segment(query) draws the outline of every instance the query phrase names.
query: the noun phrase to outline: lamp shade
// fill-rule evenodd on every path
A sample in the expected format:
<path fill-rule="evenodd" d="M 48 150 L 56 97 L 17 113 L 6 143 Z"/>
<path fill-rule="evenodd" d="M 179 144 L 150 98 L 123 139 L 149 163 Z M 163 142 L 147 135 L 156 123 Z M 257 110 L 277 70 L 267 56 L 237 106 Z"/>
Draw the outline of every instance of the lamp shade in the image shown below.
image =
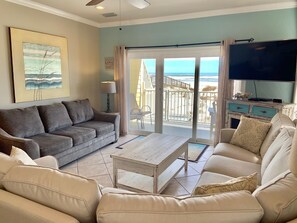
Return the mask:
<path fill-rule="evenodd" d="M 116 93 L 116 85 L 114 81 L 103 81 L 105 82 L 101 82 L 101 92 L 104 93 Z"/>

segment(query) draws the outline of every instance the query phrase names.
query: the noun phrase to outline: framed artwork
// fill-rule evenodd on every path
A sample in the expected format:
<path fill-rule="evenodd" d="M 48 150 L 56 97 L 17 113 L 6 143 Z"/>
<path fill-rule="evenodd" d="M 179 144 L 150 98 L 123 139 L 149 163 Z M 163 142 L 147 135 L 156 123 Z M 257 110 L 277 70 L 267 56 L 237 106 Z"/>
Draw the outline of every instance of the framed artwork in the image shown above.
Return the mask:
<path fill-rule="evenodd" d="M 67 38 L 63 37 L 30 31 L 14 28 L 9 28 L 10 32 L 12 63 L 14 91 L 14 98 L 15 102 L 23 102 L 41 100 L 64 97 L 70 97 L 69 81 L 68 60 Z"/>

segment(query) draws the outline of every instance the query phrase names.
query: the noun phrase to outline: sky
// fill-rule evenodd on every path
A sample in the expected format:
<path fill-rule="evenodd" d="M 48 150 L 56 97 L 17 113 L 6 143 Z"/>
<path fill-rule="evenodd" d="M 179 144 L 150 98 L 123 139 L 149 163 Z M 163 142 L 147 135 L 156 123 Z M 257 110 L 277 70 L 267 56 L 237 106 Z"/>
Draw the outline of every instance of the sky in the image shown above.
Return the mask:
<path fill-rule="evenodd" d="M 195 58 L 171 58 L 169 59 L 165 59 L 164 64 L 164 71 L 165 75 L 172 74 L 194 74 L 195 66 Z M 200 69 L 200 73 L 203 74 L 213 74 L 218 73 L 219 61 L 219 57 L 203 57 L 202 59 L 201 57 Z M 147 68 L 149 74 L 155 74 L 156 59 L 144 59 L 144 62 Z"/>

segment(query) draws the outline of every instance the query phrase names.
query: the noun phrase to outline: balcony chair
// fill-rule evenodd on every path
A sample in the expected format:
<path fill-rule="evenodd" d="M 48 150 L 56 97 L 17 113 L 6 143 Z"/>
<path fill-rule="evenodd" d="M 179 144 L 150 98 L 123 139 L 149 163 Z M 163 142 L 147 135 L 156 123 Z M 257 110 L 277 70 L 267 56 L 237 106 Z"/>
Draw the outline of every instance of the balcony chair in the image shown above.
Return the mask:
<path fill-rule="evenodd" d="M 143 129 L 145 128 L 144 123 L 144 116 L 149 115 L 150 115 L 150 121 L 152 125 L 152 115 L 151 108 L 149 105 L 145 105 L 141 107 L 139 107 L 138 102 L 137 104 L 136 98 L 134 94 L 130 94 L 130 120 L 137 120 L 137 124 L 139 129 L 139 122 L 140 120 L 140 125 L 141 129 Z"/>
<path fill-rule="evenodd" d="M 212 102 L 212 107 L 209 107 L 208 110 L 209 113 L 211 118 L 210 127 L 210 140 L 213 136 L 213 130 L 216 120 L 217 104 L 217 102 L 215 101 Z"/>

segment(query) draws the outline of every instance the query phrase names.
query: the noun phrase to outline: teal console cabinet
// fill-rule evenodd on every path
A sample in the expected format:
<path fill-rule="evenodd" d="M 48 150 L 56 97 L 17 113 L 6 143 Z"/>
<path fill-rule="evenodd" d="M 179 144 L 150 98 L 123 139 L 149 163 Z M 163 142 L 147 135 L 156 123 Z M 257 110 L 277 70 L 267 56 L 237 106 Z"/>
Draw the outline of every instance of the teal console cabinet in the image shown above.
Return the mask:
<path fill-rule="evenodd" d="M 293 104 L 280 103 L 266 102 L 259 102 L 244 100 L 226 100 L 226 119 L 225 128 L 236 128 L 239 122 L 241 115 L 254 118 L 265 121 L 269 122 L 274 115 L 278 113 L 282 113 L 288 115 L 292 120 L 296 118 L 294 114 L 295 105 Z"/>

